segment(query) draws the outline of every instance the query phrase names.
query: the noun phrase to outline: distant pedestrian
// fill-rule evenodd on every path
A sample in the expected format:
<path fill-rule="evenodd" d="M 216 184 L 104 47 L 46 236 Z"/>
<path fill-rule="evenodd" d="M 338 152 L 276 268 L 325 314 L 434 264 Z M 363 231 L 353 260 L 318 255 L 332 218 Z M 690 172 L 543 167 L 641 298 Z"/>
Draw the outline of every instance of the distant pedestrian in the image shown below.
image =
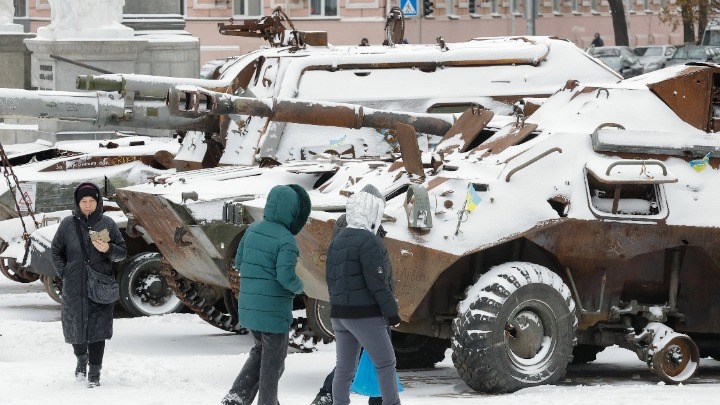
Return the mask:
<path fill-rule="evenodd" d="M 299 252 L 295 238 L 307 221 L 310 211 L 310 199 L 306 191 L 297 184 L 275 186 L 270 191 L 265 205 L 263 220 L 255 223 L 247 229 L 238 247 L 235 263 L 240 275 L 240 291 L 238 301 L 238 313 L 240 325 L 250 330 L 254 343 L 249 356 L 227 395 L 222 400 L 222 405 L 244 405 L 253 403 L 257 394 L 259 405 L 278 405 L 278 384 L 284 368 L 288 344 L 288 334 L 292 320 L 292 307 L 294 296 L 303 293 L 303 284 L 295 272 Z"/>
<path fill-rule="evenodd" d="M 88 286 L 94 285 L 92 279 L 97 276 L 90 272 L 99 273 L 115 283 L 111 288 L 117 288 L 113 266 L 113 262 L 117 262 L 126 258 L 127 250 L 125 242 L 115 222 L 107 216 L 103 215 L 103 206 L 99 188 L 90 182 L 78 185 L 74 193 L 75 208 L 72 215 L 62 220 L 53 240 L 51 250 L 53 263 L 56 273 L 62 280 L 62 305 L 61 318 L 65 342 L 71 344 L 77 359 L 75 374 L 76 378 L 88 378 L 88 387 L 92 388 L 100 385 L 100 374 L 104 353 L 105 341 L 113 336 L 113 317 L 114 299 L 109 302 L 97 302 L 92 299 L 103 300 L 90 296 Z M 109 236 L 97 237 L 90 234 Z"/>
<path fill-rule="evenodd" d="M 356 369 L 361 346 L 365 349 L 375 364 L 383 405 L 400 405 L 396 377 L 396 360 L 387 327 L 400 325 L 398 306 L 393 291 L 392 269 L 384 243 L 377 233 L 379 229 L 385 205 L 384 197 L 373 185 L 367 187 L 349 197 L 346 208 L 347 227 L 341 230 L 332 241 L 327 253 L 326 266 L 326 276 L 331 306 L 331 319 L 336 340 L 336 367 L 332 385 L 333 405 L 350 405 L 349 392 Z"/>
<path fill-rule="evenodd" d="M 602 47 L 604 46 L 604 42 L 599 33 L 596 32 L 594 35 L 594 38 L 591 44 L 594 47 Z"/>
<path fill-rule="evenodd" d="M 365 37 L 361 39 L 361 44 L 360 42 L 359 46 L 369 46 L 369 40 Z"/>

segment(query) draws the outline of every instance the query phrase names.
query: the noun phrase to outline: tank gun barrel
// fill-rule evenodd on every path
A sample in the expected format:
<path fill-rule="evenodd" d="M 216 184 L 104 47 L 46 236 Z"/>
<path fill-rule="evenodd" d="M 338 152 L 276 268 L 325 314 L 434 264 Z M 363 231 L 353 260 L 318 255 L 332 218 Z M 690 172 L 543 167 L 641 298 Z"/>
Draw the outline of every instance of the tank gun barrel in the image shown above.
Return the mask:
<path fill-rule="evenodd" d="M 332 126 L 357 129 L 365 127 L 379 129 L 393 129 L 399 123 L 410 125 L 419 133 L 438 135 L 444 135 L 454 123 L 454 116 L 450 114 L 434 114 L 399 112 L 368 108 L 360 105 L 330 102 L 280 98 L 262 98 L 240 97 L 192 86 L 178 86 L 168 93 L 168 106 L 171 113 L 190 118 L 218 115 L 236 114 L 268 117 L 275 121 L 324 126 Z"/>
<path fill-rule="evenodd" d="M 164 100 L 158 99 L 129 100 L 116 94 L 101 92 L 32 91 L 16 89 L 0 89 L 0 118 L 32 118 L 82 122 L 88 122 L 99 127 L 109 126 L 128 127 L 139 127 L 156 129 L 197 130 L 208 131 L 218 129 L 217 119 L 210 117 L 189 118 L 170 114 Z"/>
<path fill-rule="evenodd" d="M 155 97 L 163 99 L 165 98 L 169 90 L 179 85 L 188 85 L 197 86 L 214 89 L 223 89 L 232 86 L 232 79 L 211 80 L 201 79 L 169 77 L 156 76 L 132 74 L 105 74 L 103 75 L 79 75 L 76 80 L 76 87 L 78 90 L 118 92 L 124 95 L 137 93 L 145 97 Z"/>

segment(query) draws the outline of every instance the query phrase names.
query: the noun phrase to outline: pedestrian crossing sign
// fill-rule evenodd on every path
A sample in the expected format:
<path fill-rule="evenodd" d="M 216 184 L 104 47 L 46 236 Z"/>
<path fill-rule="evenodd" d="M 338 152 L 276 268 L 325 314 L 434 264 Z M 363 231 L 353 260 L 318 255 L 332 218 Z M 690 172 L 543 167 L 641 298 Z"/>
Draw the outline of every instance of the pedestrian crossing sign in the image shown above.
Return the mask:
<path fill-rule="evenodd" d="M 417 0 L 401 0 L 402 4 L 402 12 L 404 16 L 405 17 L 414 16 L 418 16 L 418 5 Z"/>

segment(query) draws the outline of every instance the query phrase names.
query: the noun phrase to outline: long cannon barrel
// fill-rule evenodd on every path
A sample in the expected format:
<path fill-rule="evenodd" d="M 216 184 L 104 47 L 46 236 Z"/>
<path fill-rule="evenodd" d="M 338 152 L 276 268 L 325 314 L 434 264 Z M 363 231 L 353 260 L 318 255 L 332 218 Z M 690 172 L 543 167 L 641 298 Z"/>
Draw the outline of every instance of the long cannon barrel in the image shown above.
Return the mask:
<path fill-rule="evenodd" d="M 373 109 L 353 104 L 278 98 L 261 98 L 240 97 L 192 86 L 178 86 L 168 93 L 168 106 L 171 113 L 190 118 L 217 115 L 235 114 L 268 117 L 275 121 L 324 126 L 333 126 L 356 129 L 365 127 L 379 129 L 395 128 L 396 124 L 401 123 L 412 126 L 419 133 L 438 135 L 444 135 L 454 123 L 453 114 L 432 114 L 399 112 Z"/>
<path fill-rule="evenodd" d="M 197 79 L 131 74 L 107 74 L 103 75 L 81 75 L 76 78 L 76 88 L 80 90 L 95 91 L 118 92 L 124 95 L 129 94 L 138 93 L 145 97 L 157 97 L 163 99 L 165 98 L 169 90 L 179 85 L 186 85 L 199 86 L 204 88 L 219 89 L 230 87 L 233 83 L 233 78 L 228 78 L 216 80 Z"/>
<path fill-rule="evenodd" d="M 16 89 L 0 89 L 0 118 L 28 118 L 83 122 L 88 122 L 99 127 L 112 126 L 132 128 L 137 127 L 156 129 L 217 131 L 219 127 L 216 117 L 204 117 L 190 118 L 170 114 L 164 100 L 158 99 L 129 100 L 116 94 L 101 92 L 32 91 Z"/>

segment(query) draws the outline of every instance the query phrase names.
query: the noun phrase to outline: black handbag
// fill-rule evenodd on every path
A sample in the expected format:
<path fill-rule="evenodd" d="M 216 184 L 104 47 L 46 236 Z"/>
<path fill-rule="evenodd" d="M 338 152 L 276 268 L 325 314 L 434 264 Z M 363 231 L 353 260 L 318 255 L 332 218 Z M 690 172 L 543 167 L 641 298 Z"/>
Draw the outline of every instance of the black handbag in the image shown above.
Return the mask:
<path fill-rule="evenodd" d="M 119 290 L 119 286 L 115 277 L 97 271 L 92 268 L 90 264 L 84 241 L 78 219 L 74 218 L 76 228 L 83 253 L 87 275 L 87 294 L 89 299 L 100 304 L 111 304 L 120 299 Z"/>

